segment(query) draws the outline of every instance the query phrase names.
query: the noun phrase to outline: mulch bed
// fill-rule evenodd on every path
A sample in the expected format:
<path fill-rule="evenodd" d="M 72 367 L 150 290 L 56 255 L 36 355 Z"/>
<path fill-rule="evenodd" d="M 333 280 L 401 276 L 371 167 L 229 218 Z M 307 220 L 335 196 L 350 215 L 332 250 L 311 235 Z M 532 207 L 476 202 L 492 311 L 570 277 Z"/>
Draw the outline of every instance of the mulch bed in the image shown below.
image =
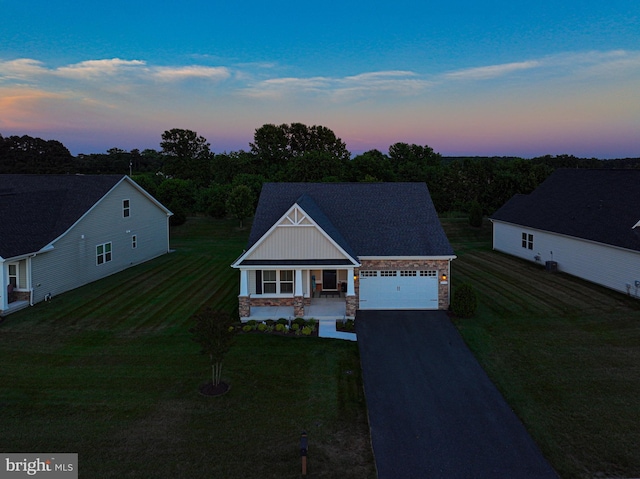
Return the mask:
<path fill-rule="evenodd" d="M 222 382 L 215 387 L 211 381 L 200 386 L 199 390 L 200 394 L 211 397 L 221 396 L 228 392 L 231 388 L 229 384 Z"/>

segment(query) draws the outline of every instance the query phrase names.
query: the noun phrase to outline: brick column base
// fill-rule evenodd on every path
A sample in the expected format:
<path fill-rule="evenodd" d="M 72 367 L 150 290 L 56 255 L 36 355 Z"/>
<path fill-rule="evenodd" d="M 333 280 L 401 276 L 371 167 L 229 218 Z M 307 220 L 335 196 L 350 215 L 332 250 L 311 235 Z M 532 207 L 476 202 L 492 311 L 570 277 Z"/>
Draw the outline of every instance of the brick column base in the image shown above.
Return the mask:
<path fill-rule="evenodd" d="M 244 317 L 249 317 L 250 315 L 251 310 L 250 303 L 250 297 L 248 296 L 239 296 L 239 315 L 241 318 Z"/>
<path fill-rule="evenodd" d="M 356 304 L 357 302 L 355 294 L 351 296 L 347 296 L 346 299 L 346 316 L 351 316 L 351 317 L 355 316 L 356 311 L 357 307 Z"/>
<path fill-rule="evenodd" d="M 302 296 L 295 296 L 294 299 L 293 303 L 294 309 L 294 315 L 297 317 L 303 317 L 305 313 L 304 302 L 304 297 Z"/>

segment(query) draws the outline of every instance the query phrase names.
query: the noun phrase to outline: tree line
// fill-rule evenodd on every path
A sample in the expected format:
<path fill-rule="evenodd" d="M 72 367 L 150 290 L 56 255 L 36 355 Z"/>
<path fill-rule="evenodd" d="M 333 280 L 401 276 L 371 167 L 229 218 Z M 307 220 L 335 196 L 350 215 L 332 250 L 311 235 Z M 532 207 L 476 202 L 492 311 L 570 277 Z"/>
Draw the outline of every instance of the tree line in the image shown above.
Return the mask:
<path fill-rule="evenodd" d="M 429 146 L 401 143 L 391 145 L 386 154 L 374 149 L 354 156 L 346 149 L 346 144 L 328 127 L 294 123 L 280 125 L 266 124 L 256 129 L 248 150 L 214 154 L 207 140 L 192 130 L 172 129 L 161 134 L 160 150 L 147 149 L 126 151 L 115 147 L 102 154 L 80 154 L 75 157 L 59 141 L 21 136 L 0 137 L 0 173 L 63 174 L 131 174 L 132 178 L 175 213 L 174 224 L 182 223 L 189 214 L 205 214 L 220 218 L 231 215 L 241 220 L 253 214 L 263 182 L 426 182 L 438 213 L 454 211 L 492 213 L 516 193 L 526 194 L 535 189 L 555 168 L 640 168 L 640 158 L 606 160 L 578 158 L 572 155 L 546 156 L 529 159 L 514 157 L 443 157 Z"/>

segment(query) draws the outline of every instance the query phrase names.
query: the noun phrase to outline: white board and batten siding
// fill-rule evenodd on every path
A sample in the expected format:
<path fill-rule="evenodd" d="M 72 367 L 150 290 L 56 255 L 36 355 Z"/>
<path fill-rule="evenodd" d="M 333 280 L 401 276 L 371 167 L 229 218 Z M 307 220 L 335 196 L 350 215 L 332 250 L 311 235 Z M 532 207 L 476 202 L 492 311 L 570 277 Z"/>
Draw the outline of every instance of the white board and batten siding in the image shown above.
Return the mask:
<path fill-rule="evenodd" d="M 244 259 L 253 260 L 264 260 L 309 259 L 345 259 L 344 254 L 325 236 L 315 227 L 310 226 L 276 227 L 253 252 Z"/>
<path fill-rule="evenodd" d="M 53 249 L 35 256 L 32 260 L 32 269 L 33 301 L 38 302 L 43 300 L 47 294 L 56 295 L 121 271 L 131 266 L 151 259 L 168 252 L 168 220 L 167 213 L 127 181 L 122 181 L 93 207 L 89 212 L 64 234 L 53 243 Z M 111 242 L 111 260 L 97 265 L 97 246 Z M 123 216 L 123 200 L 129 200 L 130 214 L 127 218 Z M 132 246 L 135 235 L 136 247 Z"/>
<path fill-rule="evenodd" d="M 578 277 L 614 290 L 635 296 L 640 297 L 640 284 L 636 288 L 636 281 L 640 281 L 640 253 L 624 249 L 590 241 L 542 231 L 511 224 L 504 223 L 494 220 L 493 227 L 493 249 L 530 261 L 545 265 L 547 261 L 555 261 L 559 271 Z M 522 233 L 533 235 L 533 248 L 522 247 Z"/>
<path fill-rule="evenodd" d="M 412 271 L 398 270 L 370 271 L 360 271 L 359 284 L 359 309 L 438 309 L 438 279 L 436 271 Z"/>

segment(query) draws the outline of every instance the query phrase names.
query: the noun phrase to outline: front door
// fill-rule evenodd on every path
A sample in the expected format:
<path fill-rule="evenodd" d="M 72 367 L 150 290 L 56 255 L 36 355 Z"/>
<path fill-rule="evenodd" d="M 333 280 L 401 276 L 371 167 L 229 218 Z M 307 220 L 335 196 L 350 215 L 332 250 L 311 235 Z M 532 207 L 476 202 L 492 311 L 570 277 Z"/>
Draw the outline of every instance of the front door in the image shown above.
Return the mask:
<path fill-rule="evenodd" d="M 322 290 L 337 290 L 337 270 L 323 270 L 322 276 L 323 281 Z"/>

